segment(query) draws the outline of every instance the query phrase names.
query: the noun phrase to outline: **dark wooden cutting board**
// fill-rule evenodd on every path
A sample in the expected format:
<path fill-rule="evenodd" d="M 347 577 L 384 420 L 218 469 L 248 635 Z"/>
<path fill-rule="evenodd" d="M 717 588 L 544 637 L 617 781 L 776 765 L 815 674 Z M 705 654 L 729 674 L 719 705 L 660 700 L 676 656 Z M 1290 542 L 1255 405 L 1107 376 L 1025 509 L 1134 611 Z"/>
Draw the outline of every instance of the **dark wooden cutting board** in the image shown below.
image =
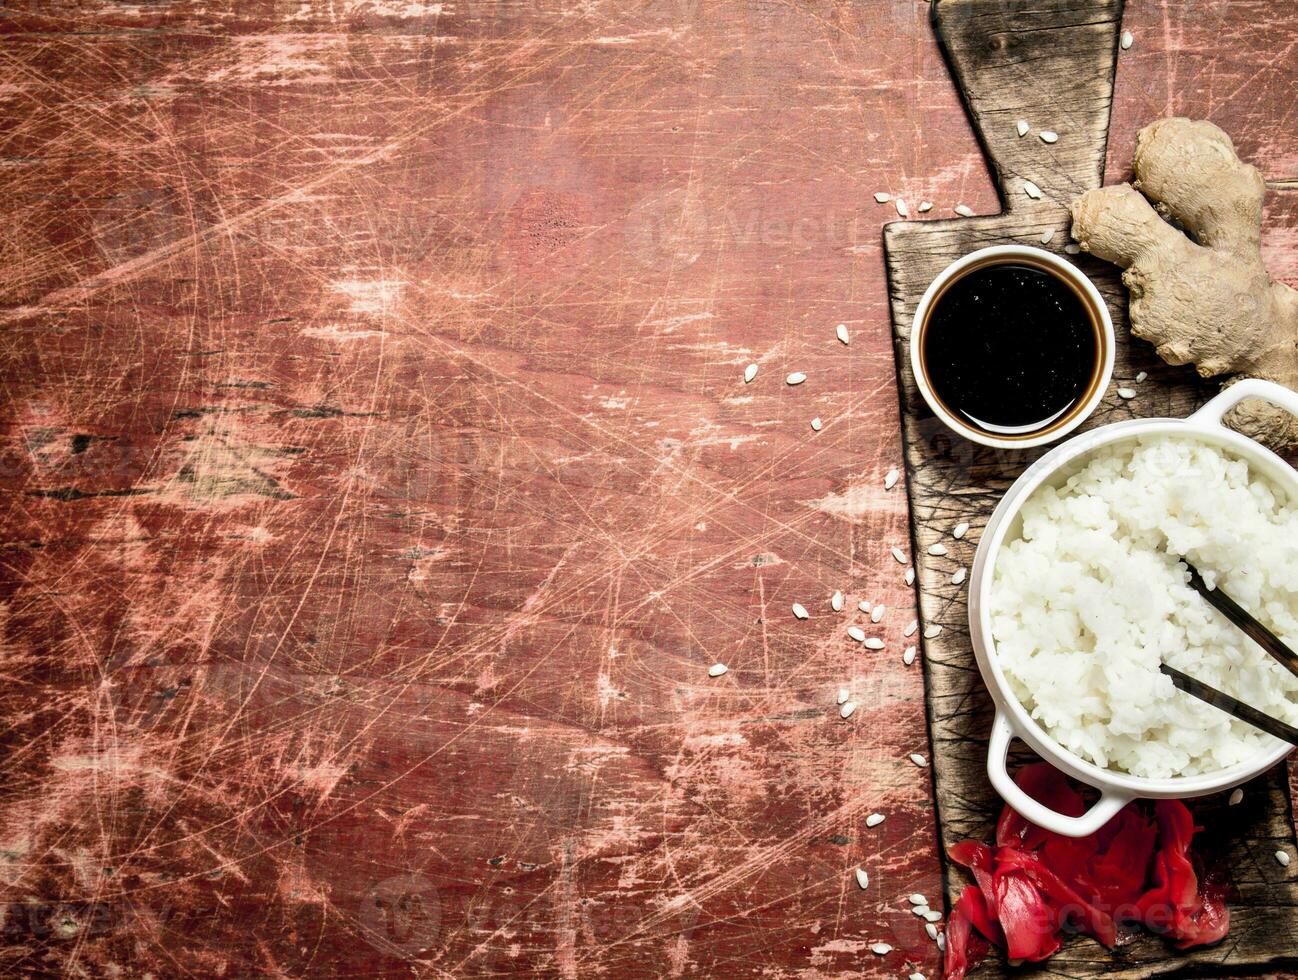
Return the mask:
<path fill-rule="evenodd" d="M 924 642 L 925 679 L 942 850 L 967 836 L 988 840 L 1001 805 L 984 773 L 992 704 L 979 676 L 969 641 L 965 588 L 950 583 L 953 572 L 972 563 L 980 532 L 1005 489 L 1044 450 L 1005 452 L 979 447 L 950 433 L 930 412 L 918 391 L 907 359 L 911 319 L 924 289 L 950 261 L 979 247 L 1012 242 L 1037 245 L 1062 254 L 1069 240 L 1067 202 L 1102 181 L 1122 8 L 1122 0 L 939 0 L 932 5 L 934 27 L 997 184 L 1004 209 L 999 215 L 891 223 L 884 232 L 908 476 L 920 611 L 925 624 L 942 624 L 942 634 Z M 1244 804 L 1227 809 L 1224 797 L 1196 802 L 1196 819 L 1206 828 L 1199 840 L 1210 864 L 1228 872 L 1233 883 L 1231 936 L 1217 948 L 1182 954 L 1152 935 L 1112 953 L 1087 938 L 1074 939 L 1039 971 L 1040 975 L 1146 977 L 1181 971 L 1229 976 L 1276 966 L 1298 953 L 1298 868 L 1282 869 L 1272 856 L 1281 845 L 1294 850 L 1294 830 L 1283 766 L 1248 785 Z M 1166 367 L 1147 345 L 1129 339 L 1125 294 L 1115 268 L 1081 254 L 1072 259 L 1097 283 L 1112 312 L 1118 340 L 1114 384 L 1087 428 L 1134 417 L 1186 416 L 1217 390 L 1186 369 Z M 948 900 L 967 883 L 961 869 L 948 867 Z M 962 541 L 953 541 L 949 530 L 963 520 L 973 528 Z M 1058 131 L 1058 142 L 1048 146 L 1034 134 L 1039 128 Z M 1041 187 L 1041 200 L 1030 199 L 1022 189 L 1025 178 Z M 1137 397 L 1127 402 L 1115 394 L 1119 385 L 1137 388 Z M 1007 969 L 995 956 L 981 970 L 982 976 Z M 1015 128 L 1018 119 L 1028 119 L 1034 132 L 1020 138 Z M 926 550 L 942 540 L 950 554 L 932 558 Z M 1043 247 L 1040 236 L 1053 228 L 1053 240 Z M 1140 370 L 1150 375 L 1142 384 L 1133 380 Z"/>

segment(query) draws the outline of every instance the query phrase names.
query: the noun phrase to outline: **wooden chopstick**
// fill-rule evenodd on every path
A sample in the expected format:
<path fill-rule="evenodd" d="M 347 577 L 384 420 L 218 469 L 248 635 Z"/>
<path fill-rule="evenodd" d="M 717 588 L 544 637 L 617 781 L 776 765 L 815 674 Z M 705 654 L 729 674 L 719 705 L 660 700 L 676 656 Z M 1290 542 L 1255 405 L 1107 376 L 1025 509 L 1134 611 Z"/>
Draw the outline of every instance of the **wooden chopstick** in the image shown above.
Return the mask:
<path fill-rule="evenodd" d="M 1160 664 L 1160 670 L 1169 677 L 1177 688 L 1255 727 L 1291 744 L 1298 745 L 1298 729 L 1274 718 L 1235 698 L 1166 664 Z"/>
<path fill-rule="evenodd" d="M 1292 674 L 1298 677 L 1298 655 L 1293 651 L 1247 611 L 1219 588 L 1209 589 L 1195 566 L 1182 556 L 1179 560 L 1184 563 L 1190 572 L 1190 586 L 1231 622 Z"/>
<path fill-rule="evenodd" d="M 1187 558 L 1179 557 L 1190 572 L 1190 587 L 1292 674 L 1298 677 L 1298 655 L 1220 588 L 1210 589 L 1195 566 Z M 1298 745 L 1298 729 L 1283 722 L 1221 691 L 1166 664 L 1160 664 L 1160 670 L 1171 679 L 1177 688 L 1255 727 L 1291 744 Z"/>

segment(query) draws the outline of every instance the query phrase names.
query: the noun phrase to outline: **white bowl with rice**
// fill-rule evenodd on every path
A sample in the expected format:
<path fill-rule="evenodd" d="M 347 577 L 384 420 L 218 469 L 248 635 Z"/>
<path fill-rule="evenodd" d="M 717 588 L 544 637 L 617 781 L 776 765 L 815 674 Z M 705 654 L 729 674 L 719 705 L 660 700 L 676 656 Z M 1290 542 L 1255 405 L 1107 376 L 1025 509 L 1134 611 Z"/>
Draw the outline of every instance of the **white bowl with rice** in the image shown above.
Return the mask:
<path fill-rule="evenodd" d="M 1033 823 L 1069 837 L 1090 835 L 1133 798 L 1191 798 L 1229 789 L 1271 768 L 1293 747 L 1177 690 L 1158 668 L 1163 661 L 1292 724 L 1298 724 L 1298 681 L 1190 590 L 1182 555 L 1194 562 L 1210 584 L 1218 584 L 1290 645 L 1298 648 L 1298 473 L 1274 453 L 1220 424 L 1227 410 L 1246 397 L 1262 398 L 1298 414 L 1298 395 L 1279 385 L 1250 379 L 1233 385 L 1186 420 L 1148 419 L 1108 425 L 1074 438 L 1045 455 L 1020 476 L 997 507 L 981 537 L 970 580 L 970 630 L 977 662 L 997 707 L 987 757 L 990 780 L 1005 801 Z M 1014 784 L 1005 763 L 1015 736 L 1056 767 L 1101 792 L 1099 800 L 1081 817 L 1060 814 L 1031 799 Z"/>

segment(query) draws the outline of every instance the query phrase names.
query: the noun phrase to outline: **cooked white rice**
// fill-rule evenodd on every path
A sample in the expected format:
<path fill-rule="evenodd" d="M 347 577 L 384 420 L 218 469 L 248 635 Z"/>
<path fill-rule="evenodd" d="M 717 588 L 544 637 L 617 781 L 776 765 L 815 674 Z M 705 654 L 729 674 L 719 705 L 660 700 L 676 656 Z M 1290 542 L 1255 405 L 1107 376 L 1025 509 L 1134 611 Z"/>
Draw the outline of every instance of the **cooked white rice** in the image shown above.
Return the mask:
<path fill-rule="evenodd" d="M 1216 583 L 1292 647 L 1298 648 L 1298 509 L 1271 480 L 1251 471 L 1246 462 L 1190 438 L 1166 436 L 1132 440 L 1099 450 L 1059 487 L 1039 487 L 1022 507 L 1022 534 L 1005 543 L 996 563 L 989 607 L 996 651 L 1014 694 L 1051 736 L 1073 752 L 1101 766 L 1151 778 L 1214 772 L 1272 750 L 1277 740 L 1176 689 L 1158 667 L 1163 661 L 1290 723 L 1298 725 L 1298 681 L 1188 587 L 1188 570 L 1175 556 L 1184 555 L 1197 566 L 1210 586 Z"/>

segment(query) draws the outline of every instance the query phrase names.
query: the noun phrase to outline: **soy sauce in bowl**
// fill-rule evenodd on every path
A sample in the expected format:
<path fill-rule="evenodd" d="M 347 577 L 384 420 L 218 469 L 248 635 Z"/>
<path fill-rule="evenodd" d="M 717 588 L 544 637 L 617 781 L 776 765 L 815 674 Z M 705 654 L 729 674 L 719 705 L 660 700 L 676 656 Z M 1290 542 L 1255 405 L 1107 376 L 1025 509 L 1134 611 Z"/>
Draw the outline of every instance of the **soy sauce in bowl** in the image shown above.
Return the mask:
<path fill-rule="evenodd" d="M 950 414 L 970 426 L 994 436 L 1011 437 L 1047 431 L 1065 421 L 1095 390 L 1102 360 L 1099 317 L 1076 287 L 1056 274 L 1026 262 L 1010 261 L 977 265 L 947 284 L 929 311 L 920 340 L 921 361 L 932 392 Z"/>

